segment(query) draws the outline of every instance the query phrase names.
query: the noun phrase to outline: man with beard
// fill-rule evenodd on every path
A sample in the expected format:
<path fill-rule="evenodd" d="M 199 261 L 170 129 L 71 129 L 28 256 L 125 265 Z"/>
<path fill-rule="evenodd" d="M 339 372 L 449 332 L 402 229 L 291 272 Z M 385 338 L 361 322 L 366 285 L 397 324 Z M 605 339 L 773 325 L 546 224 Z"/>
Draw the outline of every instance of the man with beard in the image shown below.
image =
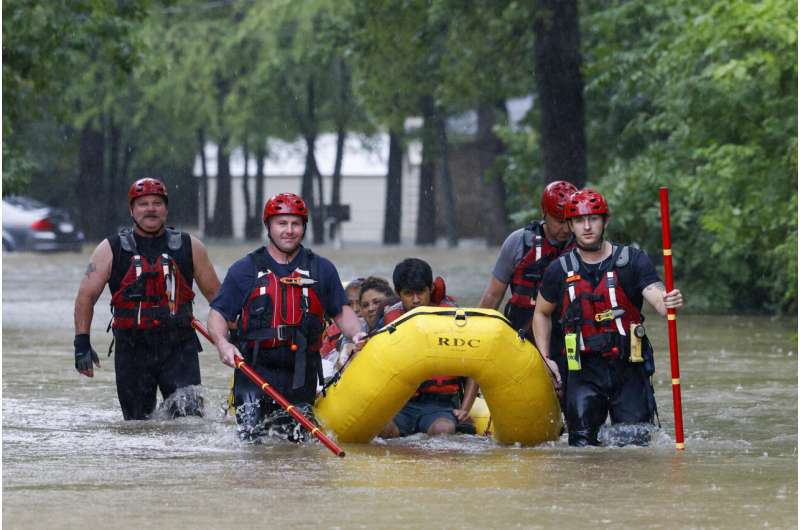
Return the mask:
<path fill-rule="evenodd" d="M 328 260 L 303 247 L 301 243 L 307 228 L 308 210 L 302 198 L 292 193 L 281 193 L 270 198 L 265 205 L 263 216 L 268 238 L 267 244 L 235 262 L 228 271 L 217 296 L 212 302 L 208 320 L 208 327 L 223 363 L 234 368 L 234 355 L 240 355 L 274 388 L 306 415 L 310 414 L 318 382 L 322 380 L 320 349 L 325 317 L 332 318 L 343 333 L 360 347 L 365 337 L 359 321 L 346 296 L 335 266 Z M 239 434 L 243 441 L 257 441 L 262 435 L 277 431 L 295 441 L 301 441 L 305 435 L 290 416 L 283 411 L 241 372 L 237 371 L 234 376 L 233 395 Z"/>
<path fill-rule="evenodd" d="M 546 270 L 538 295 L 533 320 L 533 329 L 537 345 L 546 358 L 556 353 L 549 350 L 553 313 L 559 314 L 564 334 L 564 354 L 568 364 L 565 403 L 565 410 L 570 446 L 600 445 L 597 434 L 609 415 L 613 424 L 631 426 L 619 444 L 647 445 L 656 408 L 652 385 L 649 378 L 654 372 L 653 351 L 644 329 L 641 311 L 644 299 L 664 318 L 668 309 L 683 307 L 682 293 L 676 289 L 667 293 L 649 257 L 636 247 L 615 244 L 603 238 L 610 214 L 605 198 L 597 191 L 585 189 L 571 195 L 567 203 L 565 216 L 577 247 L 551 263 Z"/>
<path fill-rule="evenodd" d="M 162 181 L 151 178 L 142 178 L 133 183 L 128 193 L 130 215 L 134 225 L 102 241 L 92 255 L 75 301 L 75 367 L 78 372 L 93 378 L 93 365 L 100 366 L 99 358 L 90 343 L 89 335 L 95 304 L 107 283 L 112 294 L 111 305 L 113 317 L 110 326 L 114 334 L 116 385 L 121 409 L 126 420 L 145 419 L 155 410 L 158 388 L 164 401 L 175 395 L 168 412 L 172 415 L 202 415 L 202 398 L 191 389 L 176 395 L 179 390 L 201 384 L 198 354 L 201 347 L 192 327 L 193 279 L 207 300 L 211 300 L 219 287 L 219 281 L 203 244 L 195 237 L 166 226 L 168 194 Z"/>

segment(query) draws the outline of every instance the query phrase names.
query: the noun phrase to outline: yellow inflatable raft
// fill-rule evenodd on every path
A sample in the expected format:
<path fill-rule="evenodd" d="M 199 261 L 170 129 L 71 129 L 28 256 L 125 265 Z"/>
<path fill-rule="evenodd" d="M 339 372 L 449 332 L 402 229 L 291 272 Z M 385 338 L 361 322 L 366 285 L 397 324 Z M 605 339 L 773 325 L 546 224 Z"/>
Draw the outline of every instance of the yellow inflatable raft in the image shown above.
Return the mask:
<path fill-rule="evenodd" d="M 410 311 L 375 335 L 344 371 L 341 377 L 315 405 L 316 418 L 342 442 L 366 443 L 375 437 L 412 396 L 420 383 L 433 376 L 447 374 L 473 377 L 478 382 L 491 415 L 491 433 L 500 443 L 532 445 L 559 438 L 562 427 L 560 409 L 547 368 L 540 354 L 530 342 L 521 339 L 501 314 L 494 310 L 463 308 L 421 307 Z"/>

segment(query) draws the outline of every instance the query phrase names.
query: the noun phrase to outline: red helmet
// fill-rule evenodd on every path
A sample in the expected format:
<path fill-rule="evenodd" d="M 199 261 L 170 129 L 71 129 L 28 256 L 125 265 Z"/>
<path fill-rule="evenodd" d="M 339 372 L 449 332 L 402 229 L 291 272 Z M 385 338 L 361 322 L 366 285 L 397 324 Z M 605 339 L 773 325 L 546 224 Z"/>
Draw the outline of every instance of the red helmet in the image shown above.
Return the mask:
<path fill-rule="evenodd" d="M 592 189 L 587 188 L 576 192 L 571 195 L 565 209 L 565 219 L 568 219 L 584 215 L 602 214 L 609 215 L 609 210 L 606 201 L 602 194 Z"/>
<path fill-rule="evenodd" d="M 543 214 L 549 214 L 559 220 L 564 220 L 565 206 L 570 196 L 578 190 L 572 183 L 560 180 L 552 182 L 546 186 L 543 192 L 541 203 Z"/>
<path fill-rule="evenodd" d="M 129 200 L 129 204 L 133 202 L 136 198 L 148 195 L 158 195 L 163 197 L 166 203 L 168 200 L 168 196 L 166 188 L 163 182 L 157 179 L 151 178 L 143 178 L 134 182 L 131 186 L 128 193 Z"/>
<path fill-rule="evenodd" d="M 271 216 L 285 214 L 300 216 L 306 223 L 308 219 L 308 210 L 304 201 L 300 196 L 292 193 L 280 193 L 270 198 L 265 205 L 263 215 L 263 220 L 265 224 Z"/>

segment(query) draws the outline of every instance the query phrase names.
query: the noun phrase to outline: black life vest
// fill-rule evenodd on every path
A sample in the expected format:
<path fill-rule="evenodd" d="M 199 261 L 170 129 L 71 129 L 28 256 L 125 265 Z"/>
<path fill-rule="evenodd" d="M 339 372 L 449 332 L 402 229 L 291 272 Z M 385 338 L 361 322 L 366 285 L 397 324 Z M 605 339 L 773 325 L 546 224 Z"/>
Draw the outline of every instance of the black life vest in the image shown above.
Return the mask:
<path fill-rule="evenodd" d="M 511 296 L 503 312 L 515 329 L 528 329 L 534 312 L 535 304 L 542 278 L 547 267 L 553 260 L 575 247 L 572 238 L 563 246 L 553 245 L 547 238 L 544 233 L 543 221 L 534 221 L 525 228 L 523 234 L 523 257 L 514 269 L 510 284 Z"/>
<path fill-rule="evenodd" d="M 632 323 L 640 324 L 644 322 L 640 308 L 632 304 L 620 281 L 620 272 L 630 263 L 630 247 L 613 245 L 611 259 L 606 261 L 608 265 L 599 271 L 601 275 L 599 283 L 595 286 L 587 279 L 581 276 L 581 262 L 576 249 L 559 258 L 560 263 L 566 277 L 561 306 L 561 322 L 565 334 L 577 333 L 578 347 L 582 353 L 597 353 L 609 358 L 628 358 L 630 345 L 630 332 Z"/>
<path fill-rule="evenodd" d="M 312 358 L 316 363 L 319 354 L 324 326 L 324 308 L 316 291 L 319 287 L 319 261 L 309 249 L 301 248 L 299 265 L 289 275 L 281 276 L 271 270 L 266 248 L 263 247 L 249 254 L 256 268 L 256 280 L 253 290 L 249 293 L 237 322 L 237 334 L 241 350 L 251 364 L 258 364 L 260 352 L 265 352 L 261 357 L 261 365 L 294 370 L 293 388 L 299 388 L 305 383 L 306 358 Z"/>
<path fill-rule="evenodd" d="M 191 328 L 192 314 L 192 305 L 194 297 L 191 281 L 187 281 L 181 271 L 182 267 L 178 260 L 183 260 L 184 253 L 180 252 L 183 245 L 182 233 L 171 228 L 166 229 L 166 250 L 153 259 L 138 253 L 135 237 L 131 229 L 125 228 L 118 233 L 122 251 L 131 255 L 127 268 L 111 298 L 112 321 L 110 327 L 116 330 L 150 330 L 158 328 L 178 327 Z M 123 262 L 118 260 L 121 267 Z"/>

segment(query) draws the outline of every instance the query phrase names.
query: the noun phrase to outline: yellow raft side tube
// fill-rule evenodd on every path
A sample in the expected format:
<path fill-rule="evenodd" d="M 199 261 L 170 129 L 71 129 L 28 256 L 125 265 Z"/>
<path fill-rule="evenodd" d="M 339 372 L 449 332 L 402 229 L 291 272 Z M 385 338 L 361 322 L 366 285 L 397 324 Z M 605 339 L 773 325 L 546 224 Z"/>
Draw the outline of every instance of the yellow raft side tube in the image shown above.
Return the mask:
<path fill-rule="evenodd" d="M 465 308 L 420 307 L 410 311 L 375 335 L 344 371 L 339 381 L 327 389 L 327 395 L 319 398 L 315 406 L 316 418 L 342 442 L 366 443 L 376 436 L 413 395 L 421 382 L 434 376 L 445 375 L 470 376 L 478 382 L 490 411 L 493 437 L 501 443 L 531 445 L 558 439 L 562 429 L 560 408 L 548 371 L 540 354 L 528 340 L 522 340 L 500 313 L 493 310 Z"/>

